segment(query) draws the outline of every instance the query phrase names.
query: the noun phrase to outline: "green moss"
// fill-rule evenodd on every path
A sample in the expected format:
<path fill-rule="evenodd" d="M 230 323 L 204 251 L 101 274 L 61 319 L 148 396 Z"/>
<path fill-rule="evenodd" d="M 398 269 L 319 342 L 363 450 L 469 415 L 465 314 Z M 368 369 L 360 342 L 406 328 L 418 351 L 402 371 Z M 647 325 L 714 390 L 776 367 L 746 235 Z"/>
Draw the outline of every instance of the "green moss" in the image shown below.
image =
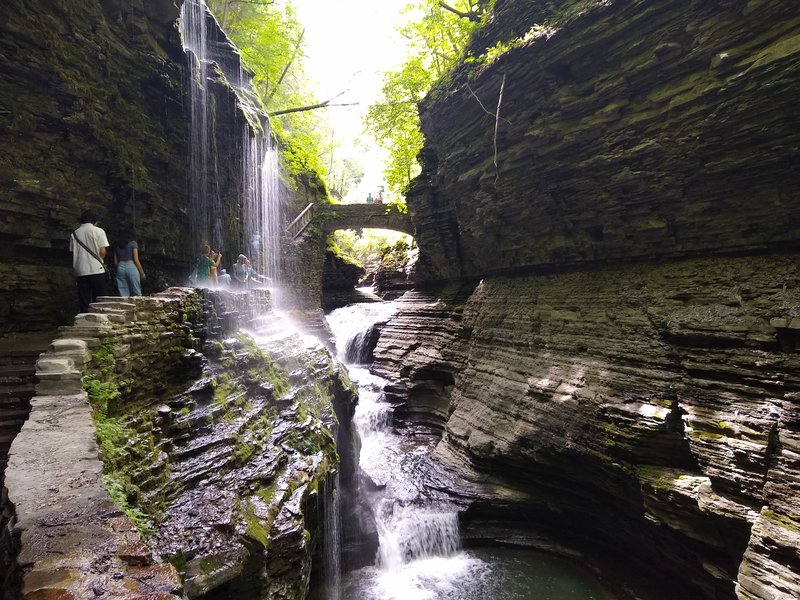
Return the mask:
<path fill-rule="evenodd" d="M 245 500 L 241 515 L 244 520 L 246 527 L 246 535 L 266 549 L 269 545 L 270 538 L 269 534 L 269 530 L 271 523 L 264 523 L 255 513 L 255 509 L 249 501 Z"/>
<path fill-rule="evenodd" d="M 255 445 L 250 443 L 244 436 L 236 436 L 233 452 L 235 459 L 238 464 L 243 464 L 249 460 L 255 453 L 257 449 Z"/>
<path fill-rule="evenodd" d="M 262 499 L 267 505 L 272 504 L 272 502 L 275 498 L 277 490 L 277 485 L 275 481 L 269 486 L 264 488 L 260 488 L 256 491 L 256 495 Z"/>
<path fill-rule="evenodd" d="M 773 511 L 765 509 L 761 514 L 772 522 L 795 533 L 800 533 L 800 515 L 785 515 L 776 513 Z"/>
<path fill-rule="evenodd" d="M 725 436 L 722 434 L 710 432 L 698 429 L 690 429 L 686 431 L 686 435 L 691 438 L 694 438 L 700 440 L 715 441 L 727 436 Z"/>
<path fill-rule="evenodd" d="M 167 561 L 180 573 L 185 573 L 186 571 L 188 560 L 186 556 L 182 550 L 167 558 Z"/>
<path fill-rule="evenodd" d="M 128 482 L 121 480 L 116 473 L 105 473 L 102 477 L 102 481 L 105 487 L 115 504 L 123 510 L 139 533 L 144 537 L 152 534 L 155 530 L 151 516 L 132 504 L 131 501 L 139 496 L 139 490 L 133 486 Z"/>

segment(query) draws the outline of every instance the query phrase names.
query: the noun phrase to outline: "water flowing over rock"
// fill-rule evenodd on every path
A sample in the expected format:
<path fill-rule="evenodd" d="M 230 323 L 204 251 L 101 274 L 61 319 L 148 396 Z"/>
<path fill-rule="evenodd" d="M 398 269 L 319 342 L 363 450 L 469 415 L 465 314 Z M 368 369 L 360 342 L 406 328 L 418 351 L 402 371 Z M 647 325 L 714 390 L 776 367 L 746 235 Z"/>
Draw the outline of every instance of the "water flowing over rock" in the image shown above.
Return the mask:
<path fill-rule="evenodd" d="M 16 508 L 12 525 L 19 537 L 19 586 L 25 599 L 50 594 L 110 594 L 117 598 L 134 598 L 150 592 L 160 598 L 226 598 L 244 590 L 261 598 L 296 599 L 307 594 L 313 557 L 323 532 L 324 506 L 319 487 L 339 469 L 351 477 L 355 469 L 347 435 L 355 399 L 348 380 L 319 343 L 310 344 L 268 311 L 269 298 L 264 291 L 236 294 L 175 289 L 155 297 L 131 299 L 108 298 L 93 305 L 94 313 L 80 316 L 38 361 L 39 382 L 31 416 L 12 446 L 7 474 L 8 500 Z M 339 439 L 341 463 L 333 437 Z M 102 462 L 98 461 L 95 428 Z"/>
<path fill-rule="evenodd" d="M 702 597 L 733 598 L 735 585 L 744 597 L 791 598 L 800 576 L 800 570 L 791 557 L 800 542 L 793 519 L 797 512 L 796 410 L 797 362 L 791 325 L 800 310 L 800 284 L 794 260 L 780 256 L 725 260 L 698 260 L 653 267 L 622 267 L 584 273 L 483 280 L 466 300 L 462 289 L 444 288 L 436 297 L 412 296 L 400 302 L 398 314 L 382 330 L 372 370 L 398 381 L 388 389 L 411 424 L 447 425 L 435 453 L 446 472 L 430 474 L 430 492 L 461 503 L 466 539 L 520 541 L 545 548 L 570 547 L 649 598 Z"/>
<path fill-rule="evenodd" d="M 113 244 L 127 228 L 134 228 L 146 273 L 145 294 L 184 284 L 197 256 L 199 239 L 221 245 L 225 268 L 239 253 L 254 251 L 254 232 L 270 224 L 281 229 L 281 221 L 251 202 L 255 196 L 281 195 L 291 215 L 326 195 L 315 173 L 294 178 L 288 189 L 275 190 L 276 178 L 261 177 L 261 165 L 276 162 L 275 150 L 264 138 L 247 133 L 260 118 L 243 100 L 248 77 L 238 52 L 216 26 L 207 30 L 207 41 L 213 44 L 203 88 L 212 109 L 202 115 L 212 129 L 203 134 L 191 134 L 192 100 L 187 84 L 194 80 L 176 23 L 182 3 L 170 0 L 86 1 L 10 0 L 4 3 L 0 34 L 0 241 L 6 250 L 0 257 L 0 332 L 50 330 L 70 322 L 77 309 L 68 241 L 83 209 L 93 208 Z M 192 210 L 190 199 L 199 195 L 202 189 L 215 213 L 214 225 L 202 211 Z M 278 270 L 279 253 L 255 252 L 260 271 Z M 214 168 L 189 170 L 198 147 L 207 147 Z M 260 245 L 281 243 L 280 234 L 262 238 Z M 221 65 L 227 69 L 224 76 L 216 69 Z M 323 256 L 313 256 L 321 266 Z"/>
<path fill-rule="evenodd" d="M 430 474 L 429 491 L 462 503 L 463 534 L 469 539 L 517 541 L 558 551 L 577 551 L 632 594 L 650 598 L 733 598 L 790 600 L 800 594 L 798 497 L 796 337 L 800 296 L 797 266 L 800 179 L 797 172 L 800 76 L 797 10 L 781 0 L 717 2 L 594 1 L 545 3 L 498 0 L 487 24 L 473 38 L 469 57 L 422 103 L 423 173 L 413 184 L 408 200 L 420 250 L 417 279 L 474 281 L 408 296 L 376 345 L 374 371 L 398 382 L 389 389 L 410 420 L 444 429 L 436 454 L 446 471 Z"/>

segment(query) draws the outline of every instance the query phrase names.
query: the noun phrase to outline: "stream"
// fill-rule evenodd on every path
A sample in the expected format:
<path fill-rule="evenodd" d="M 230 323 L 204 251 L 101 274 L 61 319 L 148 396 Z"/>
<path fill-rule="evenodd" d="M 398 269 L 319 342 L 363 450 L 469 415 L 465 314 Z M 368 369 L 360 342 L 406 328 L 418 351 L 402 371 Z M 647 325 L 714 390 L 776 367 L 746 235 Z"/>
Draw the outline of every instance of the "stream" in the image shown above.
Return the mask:
<path fill-rule="evenodd" d="M 343 575 L 338 589 L 328 592 L 328 600 L 606 600 L 610 597 L 591 575 L 564 561 L 533 550 L 505 547 L 462 549 L 456 507 L 426 499 L 422 481 L 430 460 L 429 455 L 437 440 L 427 436 L 416 436 L 412 439 L 397 433 L 392 425 L 392 408 L 384 399 L 382 388 L 389 382 L 370 373 L 368 364 L 359 363 L 367 354 L 361 346 L 373 324 L 386 322 L 397 309 L 396 302 L 372 302 L 354 304 L 332 311 L 326 318 L 336 340 L 339 359 L 346 364 L 351 379 L 359 388 L 359 403 L 354 417 L 361 443 L 360 468 L 369 484 L 361 488 L 375 517 L 379 535 L 379 549 L 373 565 Z"/>

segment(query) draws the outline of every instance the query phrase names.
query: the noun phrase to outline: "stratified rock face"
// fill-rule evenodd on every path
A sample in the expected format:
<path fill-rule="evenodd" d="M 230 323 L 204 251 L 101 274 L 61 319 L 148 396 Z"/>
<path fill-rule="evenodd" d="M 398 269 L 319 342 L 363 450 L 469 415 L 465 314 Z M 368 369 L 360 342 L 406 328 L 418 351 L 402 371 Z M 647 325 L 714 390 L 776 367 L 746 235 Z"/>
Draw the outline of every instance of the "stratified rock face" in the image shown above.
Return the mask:
<path fill-rule="evenodd" d="M 77 310 L 68 239 L 83 209 L 93 208 L 113 245 L 129 228 L 135 230 L 140 246 L 140 256 L 149 278 L 143 283 L 145 294 L 185 282 L 199 251 L 192 239 L 193 210 L 188 195 L 190 98 L 184 84 L 191 78 L 176 23 L 181 3 L 170 0 L 62 0 L 4 1 L 0 37 L 0 243 L 5 250 L 0 257 L 0 332 L 51 329 L 67 323 Z M 242 89 L 250 77 L 241 69 L 241 56 L 209 14 L 208 42 L 213 45 L 211 76 L 206 80 L 213 130 L 204 138 L 213 168 L 206 186 L 214 196 L 214 227 L 204 235 L 223 255 L 223 267 L 248 246 L 242 223 L 243 147 L 250 116 L 241 105 Z M 326 193 L 315 174 L 294 175 L 287 202 L 290 215 Z"/>
<path fill-rule="evenodd" d="M 484 278 L 467 302 L 442 295 L 401 312 L 388 324 L 376 348 L 376 371 L 400 379 L 389 390 L 409 418 L 447 423 L 437 454 L 453 478 L 456 499 L 472 498 L 463 516 L 465 537 L 528 541 L 542 546 L 541 535 L 584 552 L 618 583 L 649 598 L 794 598 L 800 596 L 797 334 L 800 305 L 796 251 L 800 237 L 800 104 L 800 13 L 786 1 L 585 0 L 553 2 L 498 0 L 487 25 L 474 37 L 466 61 L 434 89 L 422 107 L 423 169 L 408 198 L 420 252 L 417 277 L 429 281 Z M 447 488 L 439 474 L 431 481 L 432 494 Z"/>
<path fill-rule="evenodd" d="M 186 184 L 186 134 L 181 71 L 184 59 L 175 25 L 179 9 L 169 0 L 89 2 L 78 0 L 60 2 L 11 0 L 4 3 L 0 34 L 0 240 L 5 251 L 0 259 L 0 320 L 3 330 L 43 329 L 66 323 L 76 311 L 68 238 L 84 208 L 94 209 L 113 244 L 127 227 L 136 229 L 151 289 L 155 289 L 187 270 L 181 266 L 195 250 L 187 246 Z"/>
<path fill-rule="evenodd" d="M 0 546 L 18 551 L 16 570 L 8 579 L 7 598 L 91 597 L 106 594 L 116 598 L 262 598 L 296 600 L 307 595 L 315 549 L 329 532 L 324 531 L 325 503 L 337 469 L 343 489 L 351 490 L 357 467 L 350 422 L 355 398 L 346 375 L 337 369 L 323 346 L 311 346 L 297 334 L 278 335 L 270 325 L 268 294 L 258 290 L 236 294 L 175 288 L 157 296 L 132 299 L 108 299 L 92 305 L 93 313 L 80 316 L 37 362 L 38 385 L 31 416 L 12 446 L 2 509 L 11 513 L 10 526 L 0 534 Z M 273 333 L 262 346 L 238 330 L 260 326 Z M 334 437 L 342 443 L 338 454 Z"/>
<path fill-rule="evenodd" d="M 443 291 L 434 297 L 409 297 L 381 334 L 373 370 L 399 381 L 389 389 L 407 417 L 423 423 L 446 418 L 446 430 L 435 452 L 451 478 L 454 500 L 465 503 L 462 532 L 467 540 L 516 541 L 580 550 L 588 562 L 598 564 L 612 581 L 647 598 L 752 598 L 789 600 L 800 595 L 800 462 L 798 458 L 798 332 L 800 328 L 800 279 L 795 261 L 778 255 L 750 258 L 693 260 L 653 266 L 630 266 L 587 272 L 482 280 L 465 303 L 461 295 Z M 437 495 L 444 489 L 439 479 L 431 482 Z"/>
<path fill-rule="evenodd" d="M 329 311 L 359 300 L 354 289 L 365 272 L 364 267 L 329 250 L 325 250 L 325 258 L 322 275 L 322 305 L 324 310 Z"/>
<path fill-rule="evenodd" d="M 798 6 L 784 0 L 695 1 L 593 0 L 550 2 L 498 0 L 492 19 L 472 44 L 472 59 L 434 90 L 420 112 L 426 140 L 423 171 L 408 199 L 421 252 L 418 274 L 433 280 L 618 260 L 689 256 L 730 251 L 796 248 L 800 237 L 800 171 L 795 166 L 800 159 L 800 51 Z M 479 57 L 498 43 L 511 46 L 530 32 L 529 39 L 491 61 Z"/>

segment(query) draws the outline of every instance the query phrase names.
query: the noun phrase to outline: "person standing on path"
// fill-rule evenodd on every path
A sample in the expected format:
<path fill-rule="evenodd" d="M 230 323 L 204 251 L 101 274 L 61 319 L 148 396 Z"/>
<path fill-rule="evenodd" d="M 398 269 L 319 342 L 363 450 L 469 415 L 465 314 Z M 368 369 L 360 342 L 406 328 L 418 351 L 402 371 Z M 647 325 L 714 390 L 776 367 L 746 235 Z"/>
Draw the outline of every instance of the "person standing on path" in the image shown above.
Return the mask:
<path fill-rule="evenodd" d="M 141 281 L 146 279 L 146 275 L 140 262 L 138 251 L 138 244 L 132 232 L 126 232 L 126 235 L 121 239 L 127 240 L 122 242 L 114 248 L 115 254 L 116 280 L 120 297 L 141 296 Z"/>
<path fill-rule="evenodd" d="M 85 313 L 89 311 L 89 305 L 99 297 L 106 294 L 106 267 L 104 261 L 109 244 L 104 230 L 96 226 L 98 219 L 97 215 L 91 210 L 85 210 L 80 217 L 80 227 L 71 233 L 70 240 L 70 249 L 73 255 L 73 270 L 76 277 L 79 307 L 79 313 Z"/>

